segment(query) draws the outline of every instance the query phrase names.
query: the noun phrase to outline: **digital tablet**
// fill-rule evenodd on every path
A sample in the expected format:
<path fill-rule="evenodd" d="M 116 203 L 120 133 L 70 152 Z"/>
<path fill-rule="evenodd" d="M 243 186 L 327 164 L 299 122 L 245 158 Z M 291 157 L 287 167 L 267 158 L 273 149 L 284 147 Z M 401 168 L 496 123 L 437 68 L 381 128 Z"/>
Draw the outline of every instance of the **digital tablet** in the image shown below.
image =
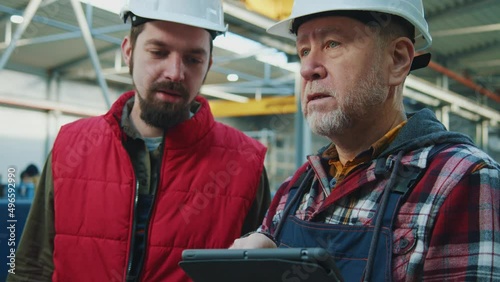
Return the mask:
<path fill-rule="evenodd" d="M 184 250 L 182 254 L 182 259 L 179 265 L 194 282 L 247 282 L 304 281 L 326 282 L 343 281 L 333 259 L 326 250 L 319 248 L 276 248 L 272 249 L 192 249 Z"/>

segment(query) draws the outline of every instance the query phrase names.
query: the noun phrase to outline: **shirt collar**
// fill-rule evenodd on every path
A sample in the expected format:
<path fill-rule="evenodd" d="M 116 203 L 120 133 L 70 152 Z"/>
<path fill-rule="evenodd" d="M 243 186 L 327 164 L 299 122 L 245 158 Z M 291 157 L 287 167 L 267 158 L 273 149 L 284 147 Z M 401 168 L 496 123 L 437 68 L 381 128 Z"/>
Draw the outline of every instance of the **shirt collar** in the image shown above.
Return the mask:
<path fill-rule="evenodd" d="M 406 120 L 401 123 L 389 131 L 383 136 L 378 140 L 370 146 L 370 148 L 360 153 L 356 158 L 361 155 L 366 155 L 368 152 L 372 159 L 375 158 L 386 149 L 395 138 L 401 129 L 407 122 Z M 322 157 L 328 159 L 335 160 L 339 160 L 338 152 L 335 145 L 333 143 L 323 152 Z"/>
<path fill-rule="evenodd" d="M 329 167 L 329 171 L 330 177 L 336 180 L 335 184 L 341 181 L 355 169 L 360 165 L 364 163 L 367 163 L 374 159 L 387 148 L 390 144 L 395 138 L 401 129 L 406 123 L 406 121 L 404 121 L 398 125 L 394 128 L 389 131 L 383 136 L 378 140 L 370 146 L 370 148 L 364 151 L 359 154 L 352 160 L 347 161 L 345 164 L 342 164 L 339 159 L 338 152 L 335 145 L 332 143 L 324 152 L 322 156 L 328 163 Z"/>
<path fill-rule="evenodd" d="M 135 98 L 131 97 L 125 104 L 124 106 L 122 115 L 121 120 L 121 125 L 123 130 L 125 134 L 131 138 L 136 139 L 141 138 L 141 136 L 132 122 L 130 118 L 130 114 L 132 110 L 134 103 Z"/>

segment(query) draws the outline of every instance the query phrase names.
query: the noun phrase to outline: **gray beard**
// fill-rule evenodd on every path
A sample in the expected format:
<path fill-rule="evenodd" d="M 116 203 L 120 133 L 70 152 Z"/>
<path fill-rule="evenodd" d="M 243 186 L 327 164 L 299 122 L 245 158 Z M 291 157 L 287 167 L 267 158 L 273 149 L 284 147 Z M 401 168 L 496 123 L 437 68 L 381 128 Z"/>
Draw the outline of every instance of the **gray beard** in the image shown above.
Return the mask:
<path fill-rule="evenodd" d="M 387 94 L 382 83 L 383 79 L 379 75 L 376 68 L 374 66 L 366 76 L 364 80 L 358 82 L 357 87 L 352 89 L 344 95 L 344 101 L 340 104 L 336 110 L 326 113 L 322 113 L 315 111 L 308 112 L 306 119 L 312 131 L 316 134 L 330 138 L 336 136 L 343 134 L 346 130 L 353 126 L 356 120 L 367 118 L 366 117 L 367 112 L 371 111 L 380 105 L 387 98 Z M 332 95 L 335 97 L 339 97 L 339 95 Z"/>
<path fill-rule="evenodd" d="M 306 119 L 313 133 L 322 136 L 329 137 L 338 134 L 342 134 L 345 129 L 348 128 L 351 123 L 351 119 L 340 109 L 336 111 L 329 112 L 325 114 L 313 112 L 308 115 Z"/>

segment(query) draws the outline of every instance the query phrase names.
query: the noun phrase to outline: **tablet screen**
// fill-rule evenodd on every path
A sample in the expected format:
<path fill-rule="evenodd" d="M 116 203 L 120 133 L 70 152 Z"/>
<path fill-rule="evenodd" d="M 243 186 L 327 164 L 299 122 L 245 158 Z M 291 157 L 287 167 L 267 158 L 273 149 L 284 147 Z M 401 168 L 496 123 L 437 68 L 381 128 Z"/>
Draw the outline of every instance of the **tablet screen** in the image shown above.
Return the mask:
<path fill-rule="evenodd" d="M 194 282 L 232 282 L 236 281 L 247 282 L 270 282 L 281 281 L 288 282 L 311 281 L 321 282 L 325 281 L 343 281 L 333 259 L 326 250 L 319 248 L 278 248 L 274 249 L 194 249 L 184 250 L 182 256 L 182 260 L 179 264 L 182 269 L 187 273 Z"/>

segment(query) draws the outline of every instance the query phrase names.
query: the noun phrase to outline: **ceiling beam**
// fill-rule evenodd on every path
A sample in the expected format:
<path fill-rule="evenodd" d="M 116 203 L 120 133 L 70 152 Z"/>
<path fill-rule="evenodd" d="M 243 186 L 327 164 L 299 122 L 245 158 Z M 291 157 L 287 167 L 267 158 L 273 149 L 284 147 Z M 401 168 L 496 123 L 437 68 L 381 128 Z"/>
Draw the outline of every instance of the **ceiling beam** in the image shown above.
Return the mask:
<path fill-rule="evenodd" d="M 275 23 L 275 21 L 257 13 L 250 11 L 243 6 L 235 3 L 229 3 L 226 1 L 223 6 L 224 13 L 230 15 L 243 21 L 252 24 L 257 27 L 265 31 L 269 27 Z"/>
<path fill-rule="evenodd" d="M 434 20 L 438 20 L 444 17 L 448 17 L 456 15 L 465 14 L 469 14 L 470 12 L 486 6 L 487 7 L 489 3 L 494 3 L 498 0 L 463 0 L 453 5 L 446 5 L 441 9 L 434 11 L 426 11 L 425 14 L 426 19 L 429 23 Z M 430 23 L 431 27 L 433 25 Z M 430 1 L 436 1 L 432 0 Z"/>
<path fill-rule="evenodd" d="M 271 80 L 267 81 L 263 79 L 254 80 L 250 81 L 246 81 L 242 82 L 242 81 L 228 83 L 214 84 L 212 85 L 223 87 L 227 86 L 234 87 L 244 88 L 245 87 L 263 87 L 268 86 L 272 87 L 277 86 L 285 86 L 293 88 L 295 81 L 293 77 L 295 74 L 291 73 L 293 74 L 282 76 L 283 77 L 274 78 Z"/>
<path fill-rule="evenodd" d="M 55 34 L 44 36 L 29 38 L 21 39 L 17 41 L 16 47 L 38 44 L 43 43 L 47 43 L 64 40 L 78 38 L 82 38 L 83 34 L 81 30 L 76 31 Z M 91 33 L 94 38 L 107 33 L 128 30 L 129 28 L 128 26 L 118 25 L 113 26 L 93 29 L 92 28 Z M 116 46 L 120 46 L 122 39 L 115 38 L 112 43 L 116 45 Z M 0 50 L 7 48 L 8 44 L 5 42 L 0 43 Z"/>
<path fill-rule="evenodd" d="M 226 92 L 215 89 L 214 89 L 208 85 L 203 85 L 200 90 L 200 94 L 218 98 L 218 99 L 222 99 L 231 101 L 239 103 L 247 103 L 249 100 L 249 98 L 244 96 Z"/>
<path fill-rule="evenodd" d="M 39 8 L 42 8 L 54 3 L 55 2 L 60 1 L 58 0 L 45 0 L 40 4 Z M 5 16 L 0 16 L 0 23 L 1 23 L 7 20 L 10 20 L 10 18 L 13 14 L 8 13 L 7 12 Z M 16 8 L 14 8 L 15 10 L 22 11 L 23 7 L 24 9 L 26 5 L 22 4 L 24 5 L 21 5 Z M 19 15 L 22 13 L 18 14 Z"/>
<path fill-rule="evenodd" d="M 464 61 L 463 63 L 469 66 L 469 67 L 478 68 L 496 67 L 500 66 L 500 59 L 496 59 L 498 60 L 479 61 L 469 61 L 471 62 Z"/>
<path fill-rule="evenodd" d="M 435 31 L 431 32 L 433 37 L 438 37 L 453 36 L 469 34 L 478 33 L 483 33 L 487 32 L 500 31 L 500 24 L 492 24 L 490 25 L 486 25 L 467 27 L 463 28 L 453 29 Z"/>
<path fill-rule="evenodd" d="M 500 94 L 491 91 L 483 86 L 478 84 L 474 81 L 455 72 L 446 67 L 443 66 L 435 62 L 431 61 L 428 67 L 451 78 L 474 91 L 483 95 L 500 104 Z"/>
<path fill-rule="evenodd" d="M 51 71 L 54 71 L 59 72 L 64 75 L 64 72 L 68 69 L 72 67 L 76 66 L 84 62 L 88 61 L 88 55 L 84 55 L 84 56 L 79 57 L 72 60 L 59 65 L 52 68 Z M 113 46 L 106 47 L 96 51 L 100 55 L 102 55 L 106 53 L 118 50 L 121 46 L 111 45 Z"/>
<path fill-rule="evenodd" d="M 48 73 L 45 69 L 33 67 L 33 66 L 19 64 L 11 62 L 8 62 L 4 69 L 6 69 L 14 71 L 19 72 L 30 74 L 46 78 L 48 77 Z"/>
<path fill-rule="evenodd" d="M 240 54 L 234 53 L 234 55 L 228 56 L 219 56 L 213 60 L 214 64 L 223 64 L 229 62 L 234 62 L 238 60 L 241 60 L 251 58 L 264 53 L 269 50 L 275 51 L 271 48 L 262 46 L 264 47 L 257 49 L 256 49 L 246 53 L 242 54 Z"/>
<path fill-rule="evenodd" d="M 243 94 L 250 95 L 255 94 L 257 90 L 264 95 L 293 95 L 294 93 L 293 89 L 289 87 L 244 87 L 232 86 L 230 83 L 226 86 L 215 86 L 211 84 L 209 85 L 213 88 L 222 91 L 237 94 Z"/>
<path fill-rule="evenodd" d="M 210 71 L 213 71 L 218 73 L 227 74 L 236 74 L 242 79 L 251 81 L 256 80 L 260 80 L 264 78 L 260 77 L 259 77 L 244 73 L 240 71 L 233 70 L 228 68 L 215 65 L 213 65 L 210 69 Z"/>
<path fill-rule="evenodd" d="M 15 95 L 8 96 L 0 95 L 0 105 L 13 107 L 27 109 L 43 111 L 58 111 L 67 114 L 82 117 L 86 117 L 100 115 L 105 113 L 105 110 L 91 109 L 87 107 L 75 106 L 47 100 L 39 100 L 20 98 L 13 98 Z"/>
<path fill-rule="evenodd" d="M 0 59 L 0 72 L 4 68 L 7 62 L 14 51 L 17 42 L 25 32 L 28 26 L 31 22 L 42 1 L 43 0 L 30 0 L 30 1 L 26 8 L 23 12 L 23 16 L 24 20 L 21 24 L 19 24 L 7 48 Z"/>
<path fill-rule="evenodd" d="M 63 30 L 72 32 L 81 31 L 79 27 L 59 21 L 51 19 L 51 18 L 34 15 L 32 21 L 35 23 L 41 24 L 53 27 Z M 13 9 L 4 5 L 0 5 L 0 12 L 4 12 L 12 15 L 17 14 L 21 14 L 24 12 L 21 10 Z M 116 38 L 105 34 L 96 34 L 95 37 L 97 39 L 116 44 Z M 121 39 L 120 41 L 119 45 L 121 43 Z"/>
<path fill-rule="evenodd" d="M 497 52 L 500 47 L 500 40 L 496 39 L 488 42 L 482 42 L 478 45 L 461 50 L 448 55 L 439 55 L 440 62 L 445 62 L 450 67 L 454 65 L 460 65 L 462 61 L 468 58 L 482 53 L 493 52 Z"/>
<path fill-rule="evenodd" d="M 97 51 L 93 41 L 91 31 L 88 23 L 79 0 L 70 0 L 78 22 L 80 28 L 82 32 L 83 38 L 86 46 L 93 66 L 97 77 L 97 81 L 101 88 L 103 96 L 105 100 L 107 107 L 110 108 L 112 103 L 111 103 L 109 91 L 105 78 L 101 71 L 101 67 Z"/>
<path fill-rule="evenodd" d="M 294 42 L 291 40 L 266 33 L 266 29 L 275 23 L 275 21 L 257 13 L 248 10 L 242 5 L 238 3 L 230 3 L 225 0 L 224 5 L 225 20 L 229 25 L 230 31 L 256 41 L 261 42 L 271 47 L 282 51 L 288 54 L 296 54 L 296 50 Z"/>
<path fill-rule="evenodd" d="M 413 89 L 429 96 L 438 99 L 447 104 L 452 105 L 468 111 L 475 114 L 479 115 L 484 118 L 490 120 L 495 123 L 500 122 L 500 113 L 496 110 L 487 106 L 476 103 L 468 99 L 461 95 L 456 93 L 436 86 L 436 85 L 417 77 L 413 75 L 409 75 L 406 80 L 405 87 Z"/>

